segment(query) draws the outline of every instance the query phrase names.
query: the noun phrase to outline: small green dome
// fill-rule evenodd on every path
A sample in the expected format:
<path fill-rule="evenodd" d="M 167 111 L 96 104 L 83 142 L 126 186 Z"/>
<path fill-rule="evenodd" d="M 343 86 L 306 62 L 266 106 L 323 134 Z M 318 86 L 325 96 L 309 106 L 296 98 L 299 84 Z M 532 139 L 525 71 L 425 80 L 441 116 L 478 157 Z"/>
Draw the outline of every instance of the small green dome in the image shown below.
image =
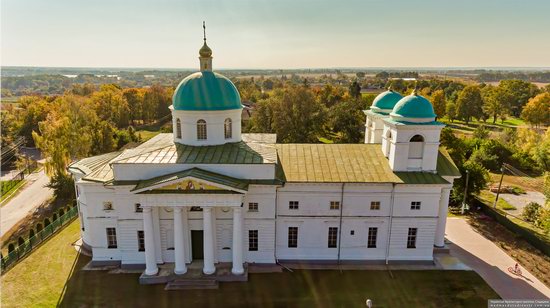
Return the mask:
<path fill-rule="evenodd" d="M 388 90 L 386 91 L 381 93 L 374 99 L 372 104 L 371 109 L 385 109 L 389 110 L 393 109 L 399 100 L 403 98 L 404 97 L 400 94 L 392 90 Z"/>
<path fill-rule="evenodd" d="M 222 110 L 241 109 L 242 107 L 240 96 L 236 87 L 228 78 L 220 74 L 209 71 L 202 71 L 190 75 L 181 81 L 174 92 L 173 99 L 173 108 L 176 110 L 199 111 L 209 111 Z"/>
<path fill-rule="evenodd" d="M 402 98 L 395 106 L 390 116 L 397 118 L 427 119 L 431 119 L 436 117 L 433 107 L 429 100 L 422 96 L 416 94 L 412 94 Z"/>

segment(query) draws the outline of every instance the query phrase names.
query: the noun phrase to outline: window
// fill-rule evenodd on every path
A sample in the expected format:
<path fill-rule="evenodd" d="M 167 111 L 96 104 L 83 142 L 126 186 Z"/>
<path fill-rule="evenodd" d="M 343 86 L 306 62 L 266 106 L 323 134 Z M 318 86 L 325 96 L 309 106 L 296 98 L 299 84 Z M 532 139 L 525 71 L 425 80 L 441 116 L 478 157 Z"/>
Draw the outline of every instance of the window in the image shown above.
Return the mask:
<path fill-rule="evenodd" d="M 354 235 L 355 234 L 354 230 L 351 230 L 350 233 L 350 235 Z"/>
<path fill-rule="evenodd" d="M 190 211 L 193 212 L 199 212 L 203 211 L 203 208 L 202 208 L 198 206 L 192 206 L 191 208 L 190 206 Z"/>
<path fill-rule="evenodd" d="M 232 121 L 230 118 L 226 118 L 224 122 L 224 133 L 225 139 L 231 139 L 232 137 Z"/>
<path fill-rule="evenodd" d="M 371 210 L 380 210 L 380 203 L 381 205 L 380 201 L 372 201 L 370 207 Z"/>
<path fill-rule="evenodd" d="M 299 207 L 299 202 L 297 201 L 289 201 L 289 209 L 293 210 L 297 210 Z"/>
<path fill-rule="evenodd" d="M 331 201 L 330 204 L 330 210 L 339 210 L 340 208 L 340 202 L 338 201 Z"/>
<path fill-rule="evenodd" d="M 336 248 L 337 246 L 338 232 L 338 228 L 336 227 L 329 227 L 328 236 L 328 248 Z"/>
<path fill-rule="evenodd" d="M 288 247 L 291 248 L 296 248 L 298 243 L 298 227 L 289 227 L 288 230 Z"/>
<path fill-rule="evenodd" d="M 257 212 L 258 210 L 258 203 L 256 202 L 251 202 L 248 204 L 249 208 L 248 211 L 251 212 Z"/>
<path fill-rule="evenodd" d="M 369 227 L 368 232 L 368 237 L 367 248 L 376 248 L 377 236 L 378 227 Z"/>
<path fill-rule="evenodd" d="M 414 135 L 410 140 L 409 149 L 409 153 L 408 158 L 416 159 L 421 158 L 422 158 L 423 150 L 424 138 L 420 135 Z"/>
<path fill-rule="evenodd" d="M 140 203 L 136 203 L 135 206 L 135 212 L 137 213 L 141 213 L 143 212 L 143 208 L 142 208 Z"/>
<path fill-rule="evenodd" d="M 421 202 L 419 201 L 412 201 L 411 204 L 410 209 L 413 210 L 420 210 L 421 206 Z"/>
<path fill-rule="evenodd" d="M 207 138 L 207 124 L 205 120 L 201 119 L 197 121 L 197 139 L 200 140 L 206 140 Z"/>
<path fill-rule="evenodd" d="M 141 231 L 137 231 L 138 247 L 138 251 L 145 251 L 144 233 L 144 231 L 140 230 Z"/>
<path fill-rule="evenodd" d="M 108 211 L 113 210 L 113 206 L 112 202 L 108 201 L 104 202 L 103 203 L 103 210 Z"/>
<path fill-rule="evenodd" d="M 113 248 L 117 248 L 117 242 L 116 233 L 116 229 L 114 228 L 106 228 L 107 240 L 108 248 L 113 249 Z"/>
<path fill-rule="evenodd" d="M 249 251 L 258 251 L 258 230 L 249 230 Z"/>
<path fill-rule="evenodd" d="M 410 228 L 408 229 L 407 248 L 416 248 L 417 229 L 418 228 Z"/>
<path fill-rule="evenodd" d="M 178 118 L 176 121 L 176 134 L 177 138 L 181 139 L 182 138 L 181 123 L 180 119 Z"/>

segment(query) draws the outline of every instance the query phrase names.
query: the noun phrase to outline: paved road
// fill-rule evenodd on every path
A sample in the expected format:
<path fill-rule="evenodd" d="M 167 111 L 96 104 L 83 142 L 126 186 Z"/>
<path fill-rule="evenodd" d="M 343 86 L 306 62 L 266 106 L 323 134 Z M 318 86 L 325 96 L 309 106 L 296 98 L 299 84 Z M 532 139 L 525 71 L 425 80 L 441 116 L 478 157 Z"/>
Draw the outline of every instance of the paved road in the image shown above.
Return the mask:
<path fill-rule="evenodd" d="M 0 236 L 8 231 L 22 219 L 37 208 L 41 204 L 53 196 L 53 190 L 44 186 L 50 181 L 42 169 L 40 172 L 32 174 L 27 177 L 28 182 L 22 190 L 6 204 L 1 207 L 0 212 L 1 219 L 0 226 Z"/>
<path fill-rule="evenodd" d="M 449 245 L 451 255 L 458 257 L 464 263 L 481 275 L 486 282 L 504 299 L 546 299 L 550 298 L 550 289 L 523 268 L 522 267 L 523 277 L 516 276 L 508 272 L 507 268 L 514 265 L 516 261 L 506 254 L 503 250 L 474 230 L 464 219 L 458 218 L 448 218 L 446 230 L 447 239 L 453 243 Z"/>
<path fill-rule="evenodd" d="M 513 194 L 500 194 L 499 197 L 503 199 L 517 208 L 516 210 L 508 210 L 506 211 L 514 215 L 519 216 L 522 214 L 523 209 L 527 204 L 531 202 L 535 202 L 541 205 L 544 205 L 546 200 L 544 194 L 534 191 L 528 191 L 524 194 L 517 195 Z M 497 194 L 492 193 L 495 195 Z"/>

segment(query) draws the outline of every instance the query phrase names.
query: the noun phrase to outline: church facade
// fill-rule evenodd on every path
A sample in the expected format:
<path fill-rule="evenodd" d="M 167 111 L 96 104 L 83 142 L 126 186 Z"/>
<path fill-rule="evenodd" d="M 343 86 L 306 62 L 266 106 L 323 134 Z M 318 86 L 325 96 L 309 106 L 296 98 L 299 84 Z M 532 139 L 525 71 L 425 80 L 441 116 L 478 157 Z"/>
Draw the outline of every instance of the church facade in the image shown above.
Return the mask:
<path fill-rule="evenodd" d="M 365 144 L 277 144 L 275 134 L 241 134 L 241 103 L 238 91 L 229 79 L 212 71 L 212 53 L 205 40 L 199 53 L 200 71 L 185 78 L 175 90 L 172 107 L 173 133 L 160 134 L 135 148 L 83 159 L 70 165 L 69 169 L 75 179 L 83 243 L 93 251 L 92 264 L 119 264 L 124 267 L 145 267 L 144 275 L 157 276 L 159 264 L 174 263 L 174 274 L 185 274 L 189 263 L 202 260 L 204 275 L 214 274 L 218 263 L 231 263 L 233 275 L 242 275 L 246 263 L 276 263 L 286 261 L 315 262 L 364 262 L 433 261 L 433 248 L 443 246 L 449 196 L 453 180 L 461 175 L 445 150 L 439 148 L 439 136 L 443 125 L 437 121 L 430 101 L 415 93 L 404 97 L 390 90 L 379 95 L 366 112 Z"/>

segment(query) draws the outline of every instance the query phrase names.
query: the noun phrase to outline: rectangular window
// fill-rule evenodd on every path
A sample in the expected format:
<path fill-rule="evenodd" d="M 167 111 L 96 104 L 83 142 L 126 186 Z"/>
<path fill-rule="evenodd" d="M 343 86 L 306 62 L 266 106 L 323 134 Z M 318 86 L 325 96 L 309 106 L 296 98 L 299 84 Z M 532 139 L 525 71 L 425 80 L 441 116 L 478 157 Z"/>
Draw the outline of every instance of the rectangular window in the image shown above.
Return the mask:
<path fill-rule="evenodd" d="M 299 202 L 297 201 L 289 201 L 289 209 L 293 210 L 297 210 L 299 207 Z"/>
<path fill-rule="evenodd" d="M 258 251 L 258 230 L 249 230 L 249 251 Z"/>
<path fill-rule="evenodd" d="M 143 212 L 143 208 L 142 208 L 140 203 L 136 203 L 135 206 L 135 212 L 137 213 L 141 213 Z"/>
<path fill-rule="evenodd" d="M 421 202 L 419 201 L 413 201 L 412 200 L 410 209 L 413 210 L 420 210 L 421 206 Z"/>
<path fill-rule="evenodd" d="M 367 248 L 376 248 L 377 236 L 378 227 L 369 227 L 368 232 L 368 237 Z"/>
<path fill-rule="evenodd" d="M 249 209 L 247 210 L 250 212 L 258 212 L 258 203 L 256 202 L 250 202 L 248 205 Z"/>
<path fill-rule="evenodd" d="M 328 248 L 335 248 L 337 247 L 338 233 L 338 228 L 336 227 L 329 227 L 328 236 Z"/>
<path fill-rule="evenodd" d="M 138 251 L 145 251 L 144 233 L 144 231 L 140 230 L 141 231 L 137 231 L 138 247 Z"/>
<path fill-rule="evenodd" d="M 380 203 L 381 205 L 380 201 L 372 201 L 370 207 L 371 210 L 380 210 Z"/>
<path fill-rule="evenodd" d="M 339 210 L 340 208 L 340 202 L 338 201 L 331 201 L 330 204 L 330 210 Z"/>
<path fill-rule="evenodd" d="M 407 248 L 416 248 L 417 229 L 418 228 L 410 228 L 408 229 Z"/>
<path fill-rule="evenodd" d="M 291 248 L 296 248 L 298 243 L 298 227 L 289 227 L 288 230 L 288 247 Z"/>
<path fill-rule="evenodd" d="M 116 233 L 116 229 L 114 228 L 106 228 L 107 240 L 108 248 L 117 248 L 117 242 Z"/>
<path fill-rule="evenodd" d="M 108 201 L 104 202 L 103 203 L 103 210 L 108 211 L 113 210 L 113 206 L 112 202 Z"/>

